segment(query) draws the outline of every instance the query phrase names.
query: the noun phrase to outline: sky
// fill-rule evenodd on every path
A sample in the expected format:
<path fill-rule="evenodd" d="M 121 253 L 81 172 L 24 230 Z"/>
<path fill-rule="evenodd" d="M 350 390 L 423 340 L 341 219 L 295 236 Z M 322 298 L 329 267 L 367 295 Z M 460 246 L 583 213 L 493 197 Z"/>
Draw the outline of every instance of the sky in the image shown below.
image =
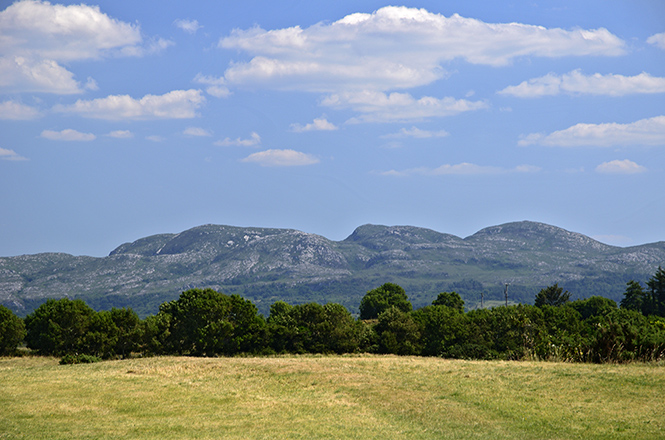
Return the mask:
<path fill-rule="evenodd" d="M 465 237 L 487 227 L 525 219 L 550 224 L 621 247 L 665 240 L 665 5 L 661 0 L 543 0 L 383 1 L 192 1 L 182 2 L 108 0 L 89 2 L 0 1 L 0 256 L 56 252 L 102 257 L 121 244 L 158 233 L 175 233 L 204 224 L 291 228 L 341 241 L 362 224 L 411 225 Z"/>

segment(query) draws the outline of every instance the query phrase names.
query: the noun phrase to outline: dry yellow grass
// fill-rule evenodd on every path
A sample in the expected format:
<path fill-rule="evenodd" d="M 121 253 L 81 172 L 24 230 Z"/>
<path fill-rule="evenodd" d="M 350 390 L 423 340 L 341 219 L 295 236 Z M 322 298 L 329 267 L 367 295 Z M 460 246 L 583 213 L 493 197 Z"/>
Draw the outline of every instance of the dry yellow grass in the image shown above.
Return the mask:
<path fill-rule="evenodd" d="M 164 357 L 64 366 L 50 358 L 29 358 L 0 359 L 0 439 L 100 439 L 104 438 L 173 439 L 438 439 L 446 438 L 547 439 L 665 438 L 665 367 L 657 364 L 600 365 L 529 362 L 458 361 L 427 358 L 364 355 L 335 357 L 198 358 Z"/>

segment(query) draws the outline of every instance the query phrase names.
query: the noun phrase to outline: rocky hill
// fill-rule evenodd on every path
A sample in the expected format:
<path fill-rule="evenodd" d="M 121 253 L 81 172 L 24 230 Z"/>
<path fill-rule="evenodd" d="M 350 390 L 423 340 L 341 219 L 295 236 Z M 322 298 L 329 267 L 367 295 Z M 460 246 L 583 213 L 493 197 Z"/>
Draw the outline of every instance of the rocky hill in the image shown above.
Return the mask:
<path fill-rule="evenodd" d="M 487 228 L 465 238 L 418 227 L 366 225 L 359 227 L 344 241 L 332 241 L 320 236 L 289 229 L 249 228 L 214 225 L 196 227 L 180 233 L 155 235 L 120 245 L 106 257 L 98 258 L 52 253 L 0 258 L 0 302 L 23 316 L 47 298 L 81 298 L 97 309 L 130 306 L 143 315 L 155 313 L 161 303 L 175 298 L 184 290 L 194 287 L 210 287 L 230 294 L 237 293 L 255 302 L 264 314 L 277 299 L 293 303 L 314 301 L 342 303 L 355 313 L 360 300 L 366 291 L 388 281 L 403 285 L 415 307 L 429 304 L 440 291 L 455 290 L 465 298 L 468 307 L 476 307 L 482 291 L 486 300 L 502 300 L 505 283 L 509 283 L 510 299 L 516 302 L 531 302 L 540 288 L 556 283 L 570 290 L 577 299 L 599 294 L 620 301 L 627 280 L 646 281 L 660 265 L 665 265 L 665 241 L 626 248 L 605 245 L 586 236 L 541 223 L 517 222 Z"/>

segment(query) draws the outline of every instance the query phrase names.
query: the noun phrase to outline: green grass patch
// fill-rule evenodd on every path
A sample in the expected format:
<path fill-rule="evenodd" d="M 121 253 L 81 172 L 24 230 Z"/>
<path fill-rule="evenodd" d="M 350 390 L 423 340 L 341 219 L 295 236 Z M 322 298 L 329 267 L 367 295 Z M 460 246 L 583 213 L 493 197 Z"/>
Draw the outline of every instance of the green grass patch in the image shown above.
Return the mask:
<path fill-rule="evenodd" d="M 358 356 L 301 356 L 250 358 L 204 358 L 162 357 L 60 366 L 56 358 L 25 357 L 0 359 L 0 439 L 277 439 L 577 439 L 665 439 L 665 368 L 660 364 L 599 365 L 534 362 L 500 362 L 447 360 L 431 358 L 362 355 Z"/>

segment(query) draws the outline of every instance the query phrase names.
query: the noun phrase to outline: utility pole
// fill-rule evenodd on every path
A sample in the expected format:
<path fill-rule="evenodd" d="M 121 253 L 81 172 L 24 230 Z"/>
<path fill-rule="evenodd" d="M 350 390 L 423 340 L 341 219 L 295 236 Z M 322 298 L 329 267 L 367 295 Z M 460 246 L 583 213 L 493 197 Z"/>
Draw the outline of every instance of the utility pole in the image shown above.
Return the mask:
<path fill-rule="evenodd" d="M 508 305 L 508 289 L 509 283 L 505 283 L 504 295 L 505 297 L 505 302 L 506 308 Z"/>
<path fill-rule="evenodd" d="M 481 291 L 481 309 L 484 308 L 484 291 Z"/>

